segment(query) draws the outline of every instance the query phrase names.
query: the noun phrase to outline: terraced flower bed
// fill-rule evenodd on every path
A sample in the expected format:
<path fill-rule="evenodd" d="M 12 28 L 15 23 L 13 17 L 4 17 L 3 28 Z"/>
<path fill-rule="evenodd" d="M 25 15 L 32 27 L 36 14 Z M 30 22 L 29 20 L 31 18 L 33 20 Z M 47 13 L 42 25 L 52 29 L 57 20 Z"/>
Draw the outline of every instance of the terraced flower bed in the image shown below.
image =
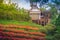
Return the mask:
<path fill-rule="evenodd" d="M 0 39 L 3 40 L 45 40 L 45 38 L 43 38 L 47 35 L 46 34 L 39 32 L 39 28 L 29 26 L 25 26 L 15 25 L 4 25 L 0 24 Z M 32 32 L 28 31 L 30 30 L 35 30 Z M 24 29 L 24 30 L 23 31 L 23 29 Z"/>

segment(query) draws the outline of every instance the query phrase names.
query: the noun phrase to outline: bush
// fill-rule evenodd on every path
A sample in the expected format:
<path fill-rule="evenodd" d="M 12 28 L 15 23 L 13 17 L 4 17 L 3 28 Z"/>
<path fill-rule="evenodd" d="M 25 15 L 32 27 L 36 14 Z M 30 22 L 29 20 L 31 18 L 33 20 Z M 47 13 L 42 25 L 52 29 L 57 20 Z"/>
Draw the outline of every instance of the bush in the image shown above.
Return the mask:
<path fill-rule="evenodd" d="M 56 29 L 56 27 L 52 24 L 47 24 L 47 25 L 43 27 L 44 26 L 40 27 L 40 31 L 44 33 L 48 34 Z"/>
<path fill-rule="evenodd" d="M 27 10 L 23 9 L 17 9 L 14 4 L 9 5 L 5 4 L 1 4 L 0 7 L 0 19 L 7 20 L 14 20 L 25 21 L 29 21 L 30 20 L 29 13 L 25 11 Z"/>

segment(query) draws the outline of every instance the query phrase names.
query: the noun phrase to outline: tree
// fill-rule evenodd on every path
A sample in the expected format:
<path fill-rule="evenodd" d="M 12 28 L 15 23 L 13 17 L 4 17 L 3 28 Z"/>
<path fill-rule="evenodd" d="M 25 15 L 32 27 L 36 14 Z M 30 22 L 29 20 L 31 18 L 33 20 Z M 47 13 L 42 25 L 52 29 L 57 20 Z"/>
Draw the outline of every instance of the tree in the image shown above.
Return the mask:
<path fill-rule="evenodd" d="M 28 16 L 28 11 L 27 13 L 25 9 L 17 9 L 17 7 L 14 7 L 17 5 L 13 4 L 8 5 L 10 4 L 1 4 L 0 7 L 0 19 L 7 20 L 12 20 L 25 21 L 29 21 L 30 19 L 29 14 Z"/>
<path fill-rule="evenodd" d="M 44 4 L 48 2 L 50 0 L 26 0 L 27 3 L 28 1 L 32 4 L 33 3 L 39 3 L 40 5 L 40 7 Z"/>
<path fill-rule="evenodd" d="M 0 3 L 3 3 L 3 0 L 0 0 Z"/>
<path fill-rule="evenodd" d="M 55 6 L 58 11 L 60 11 L 60 0 L 52 0 L 53 3 L 54 3 L 56 4 L 52 4 Z"/>
<path fill-rule="evenodd" d="M 56 20 L 55 24 L 59 33 L 60 30 L 60 13 L 58 17 Z"/>
<path fill-rule="evenodd" d="M 53 1 L 56 5 L 60 5 L 60 0 L 52 0 L 52 3 Z"/>

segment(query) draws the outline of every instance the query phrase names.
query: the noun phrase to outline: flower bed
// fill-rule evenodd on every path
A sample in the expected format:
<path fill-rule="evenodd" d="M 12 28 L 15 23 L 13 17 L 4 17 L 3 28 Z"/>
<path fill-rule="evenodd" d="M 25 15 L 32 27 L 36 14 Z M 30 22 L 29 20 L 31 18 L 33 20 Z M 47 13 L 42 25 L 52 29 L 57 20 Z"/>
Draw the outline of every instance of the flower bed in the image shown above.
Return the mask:
<path fill-rule="evenodd" d="M 35 32 L 33 31 L 33 32 L 28 31 L 28 30 L 36 30 L 39 31 L 39 29 L 38 28 L 34 28 L 29 26 L 3 25 L 0 24 L 0 36 L 7 36 L 7 37 L 10 37 L 13 38 L 13 40 L 16 40 L 17 39 L 17 40 L 25 40 L 26 39 L 26 40 L 32 40 L 35 39 L 35 40 L 46 39 L 44 38 L 45 37 L 45 34 L 40 32 Z M 17 30 L 16 28 L 24 28 L 24 29 L 28 29 L 28 30 Z M 18 39 L 18 38 L 21 38 L 21 39 Z M 16 38 L 14 39 L 14 38 Z M 24 38 L 26 38 L 24 39 Z"/>
<path fill-rule="evenodd" d="M 29 26 L 25 26 L 15 25 L 4 25 L 0 24 L 0 27 L 11 28 L 24 28 L 30 30 L 30 29 L 35 30 L 40 30 L 38 28 Z"/>

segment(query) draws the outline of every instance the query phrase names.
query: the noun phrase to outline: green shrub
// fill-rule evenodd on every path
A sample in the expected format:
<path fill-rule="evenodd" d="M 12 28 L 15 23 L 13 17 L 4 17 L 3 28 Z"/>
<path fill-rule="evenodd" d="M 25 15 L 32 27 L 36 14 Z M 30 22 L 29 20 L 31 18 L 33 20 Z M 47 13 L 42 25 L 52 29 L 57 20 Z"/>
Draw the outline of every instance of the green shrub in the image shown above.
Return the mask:
<path fill-rule="evenodd" d="M 48 24 L 44 26 L 41 26 L 40 28 L 40 32 L 42 32 L 48 34 L 51 32 L 52 32 L 57 28 L 52 24 Z"/>
<path fill-rule="evenodd" d="M 27 10 L 23 9 L 17 9 L 14 4 L 9 5 L 5 4 L 1 4 L 0 7 L 0 19 L 7 20 L 14 20 L 25 21 L 29 21 L 30 20 L 29 13 L 25 11 Z"/>

